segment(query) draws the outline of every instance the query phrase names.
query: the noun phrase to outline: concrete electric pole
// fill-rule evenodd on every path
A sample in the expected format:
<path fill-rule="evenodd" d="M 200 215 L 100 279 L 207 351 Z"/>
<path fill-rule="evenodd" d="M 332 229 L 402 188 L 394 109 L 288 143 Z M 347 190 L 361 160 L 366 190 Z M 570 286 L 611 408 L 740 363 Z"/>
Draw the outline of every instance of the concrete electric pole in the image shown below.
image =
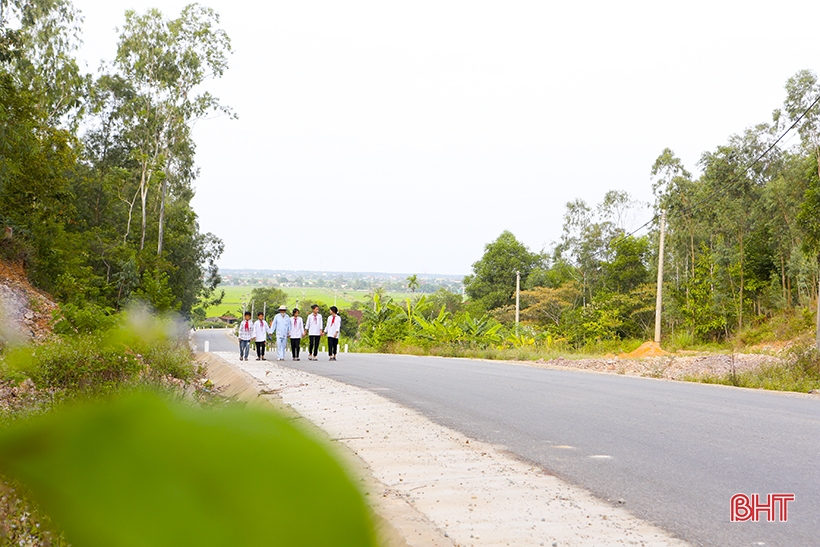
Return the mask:
<path fill-rule="evenodd" d="M 665 227 L 666 219 L 666 213 L 664 209 L 661 214 L 658 264 L 657 285 L 656 304 L 655 327 L 654 341 L 660 345 L 661 340 L 661 322 L 662 300 L 662 293 L 664 258 Z"/>
<path fill-rule="evenodd" d="M 519 323 L 520 317 L 520 272 L 516 270 L 516 309 L 515 318 L 516 332 L 516 336 L 518 336 Z"/>

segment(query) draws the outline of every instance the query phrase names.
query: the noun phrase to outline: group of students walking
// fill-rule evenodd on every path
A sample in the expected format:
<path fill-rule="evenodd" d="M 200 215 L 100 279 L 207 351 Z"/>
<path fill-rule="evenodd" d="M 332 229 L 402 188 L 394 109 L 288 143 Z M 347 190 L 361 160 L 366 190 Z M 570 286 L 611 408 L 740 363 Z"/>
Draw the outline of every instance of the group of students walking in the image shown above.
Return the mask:
<path fill-rule="evenodd" d="M 251 340 L 255 341 L 258 360 L 266 360 L 265 355 L 267 336 L 275 337 L 278 360 L 284 362 L 287 342 L 289 337 L 293 361 L 299 361 L 301 339 L 309 335 L 308 360 L 318 360 L 319 344 L 322 336 L 327 336 L 329 361 L 336 361 L 341 324 L 341 318 L 335 305 L 330 307 L 331 314 L 327 319 L 327 324 L 325 325 L 318 305 L 313 305 L 306 321 L 302 319 L 298 308 L 292 309 L 292 316 L 287 316 L 287 307 L 283 305 L 279 307 L 279 312 L 268 325 L 262 312 L 257 313 L 257 321 L 251 322 L 251 311 L 244 312 L 244 319 L 240 322 L 238 331 L 240 360 L 248 361 Z"/>

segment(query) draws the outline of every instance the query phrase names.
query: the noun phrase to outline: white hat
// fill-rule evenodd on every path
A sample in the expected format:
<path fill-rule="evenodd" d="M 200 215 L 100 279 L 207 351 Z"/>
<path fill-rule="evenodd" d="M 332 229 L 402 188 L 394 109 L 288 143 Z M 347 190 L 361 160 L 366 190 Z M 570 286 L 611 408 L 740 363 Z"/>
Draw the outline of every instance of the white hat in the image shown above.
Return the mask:
<path fill-rule="evenodd" d="M 287 309 L 288 309 L 286 305 L 282 305 L 279 307 L 279 311 L 283 311 L 281 310 L 287 311 Z"/>

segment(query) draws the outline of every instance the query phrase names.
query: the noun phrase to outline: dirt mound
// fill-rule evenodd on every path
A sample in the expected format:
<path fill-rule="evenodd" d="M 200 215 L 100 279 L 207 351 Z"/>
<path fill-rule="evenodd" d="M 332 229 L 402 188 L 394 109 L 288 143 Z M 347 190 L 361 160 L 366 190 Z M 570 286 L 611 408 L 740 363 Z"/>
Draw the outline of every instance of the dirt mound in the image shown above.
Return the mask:
<path fill-rule="evenodd" d="M 623 353 L 617 356 L 621 359 L 626 359 L 650 357 L 659 357 L 667 355 L 670 355 L 669 352 L 662 350 L 659 343 L 655 342 L 646 342 L 630 353 Z"/>
<path fill-rule="evenodd" d="M 33 287 L 29 282 L 21 265 L 15 264 L 10 264 L 0 260 L 0 345 L 45 337 L 51 332 L 53 313 L 58 307 L 49 295 Z"/>

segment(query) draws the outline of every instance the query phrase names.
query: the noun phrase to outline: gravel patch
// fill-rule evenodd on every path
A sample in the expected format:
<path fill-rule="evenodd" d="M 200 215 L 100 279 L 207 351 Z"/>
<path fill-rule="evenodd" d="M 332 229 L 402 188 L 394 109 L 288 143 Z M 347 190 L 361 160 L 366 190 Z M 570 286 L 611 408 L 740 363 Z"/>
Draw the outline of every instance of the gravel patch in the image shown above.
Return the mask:
<path fill-rule="evenodd" d="M 607 358 L 573 359 L 560 358 L 549 360 L 538 360 L 531 364 L 535 366 L 552 367 L 636 376 L 678 380 L 690 379 L 708 375 L 721 376 L 733 372 L 737 373 L 757 369 L 763 366 L 782 363 L 780 358 L 774 356 L 761 354 L 711 354 L 698 356 L 675 356 L 651 357 L 636 359 Z"/>

